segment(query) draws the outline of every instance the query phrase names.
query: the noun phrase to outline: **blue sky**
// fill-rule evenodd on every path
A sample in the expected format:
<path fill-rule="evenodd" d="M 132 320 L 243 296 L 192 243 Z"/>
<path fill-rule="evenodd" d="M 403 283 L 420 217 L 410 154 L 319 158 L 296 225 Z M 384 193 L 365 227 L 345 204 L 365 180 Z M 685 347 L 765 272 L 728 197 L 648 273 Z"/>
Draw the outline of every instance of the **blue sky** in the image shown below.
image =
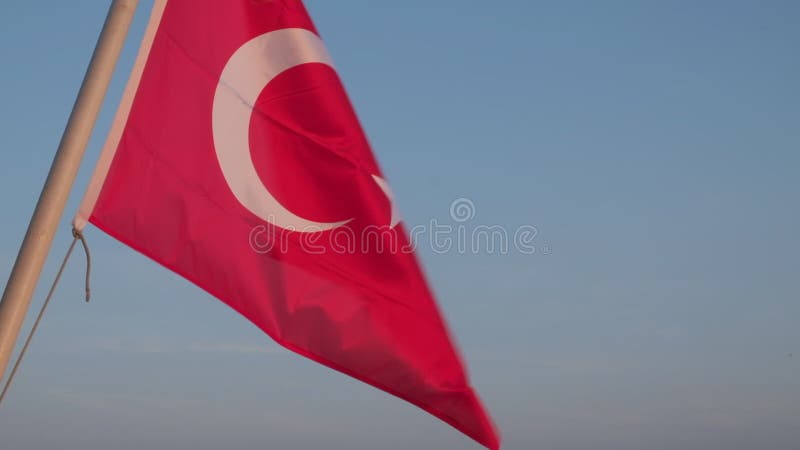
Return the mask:
<path fill-rule="evenodd" d="M 800 238 L 800 181 L 800 4 L 792 1 L 740 1 L 390 2 L 306 0 L 307 5 L 327 43 L 409 225 L 452 222 L 448 208 L 457 197 L 471 199 L 477 214 L 467 225 L 536 226 L 536 254 L 439 253 L 421 247 L 421 258 L 471 370 L 472 379 L 501 428 L 506 449 L 794 449 L 800 441 Z M 87 233 L 95 260 L 92 304 L 82 303 L 83 261 L 76 254 L 0 416 L 0 446 L 11 449 L 311 449 L 476 449 L 477 445 L 414 407 L 283 350 L 217 300 L 92 228 Z M 0 3 L 0 145 L 3 150 L 0 166 L 0 270 L 8 274 L 106 13 L 106 2 L 5 2 Z M 143 0 L 43 278 L 47 285 L 69 241 L 69 224 L 108 129 L 152 3 Z M 46 291 L 38 289 L 35 308 Z"/>

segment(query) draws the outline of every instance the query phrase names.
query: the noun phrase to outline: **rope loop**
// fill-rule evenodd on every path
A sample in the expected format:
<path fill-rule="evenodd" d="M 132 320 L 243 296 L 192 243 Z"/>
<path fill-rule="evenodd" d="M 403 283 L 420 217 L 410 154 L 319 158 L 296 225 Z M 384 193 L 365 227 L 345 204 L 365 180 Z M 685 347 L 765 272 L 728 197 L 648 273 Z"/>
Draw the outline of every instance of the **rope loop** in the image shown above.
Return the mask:
<path fill-rule="evenodd" d="M 85 286 L 85 301 L 89 303 L 91 296 L 90 284 L 91 262 L 91 256 L 89 248 L 83 233 L 79 230 L 73 227 L 72 232 L 73 237 L 81 242 L 83 248 L 86 256 L 86 263 Z"/>

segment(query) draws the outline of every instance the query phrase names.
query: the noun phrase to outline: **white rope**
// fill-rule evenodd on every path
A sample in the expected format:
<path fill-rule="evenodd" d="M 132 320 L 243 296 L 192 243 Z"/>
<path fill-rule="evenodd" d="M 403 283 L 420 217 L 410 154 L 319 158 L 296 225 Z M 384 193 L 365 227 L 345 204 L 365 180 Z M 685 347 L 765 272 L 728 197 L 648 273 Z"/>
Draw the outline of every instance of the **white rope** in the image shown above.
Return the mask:
<path fill-rule="evenodd" d="M 72 233 L 74 238 L 64 258 L 41 308 L 31 329 L 28 334 L 24 344 L 6 381 L 0 394 L 0 405 L 7 393 L 33 337 L 48 306 L 74 248 L 78 240 L 82 243 L 87 259 L 86 284 L 85 283 L 86 295 L 86 301 L 88 302 L 90 298 L 90 279 L 91 259 L 88 246 L 81 232 L 74 228 Z"/>

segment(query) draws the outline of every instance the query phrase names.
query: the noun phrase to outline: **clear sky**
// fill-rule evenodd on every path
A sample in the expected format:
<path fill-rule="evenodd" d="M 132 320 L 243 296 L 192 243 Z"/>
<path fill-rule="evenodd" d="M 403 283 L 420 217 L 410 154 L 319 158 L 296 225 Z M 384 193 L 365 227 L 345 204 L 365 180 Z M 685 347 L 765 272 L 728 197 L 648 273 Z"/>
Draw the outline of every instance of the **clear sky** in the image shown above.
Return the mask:
<path fill-rule="evenodd" d="M 536 226 L 535 254 L 440 253 L 422 245 L 421 258 L 471 370 L 472 379 L 502 431 L 506 449 L 682 450 L 791 450 L 800 446 L 800 176 L 800 3 L 793 1 L 406 1 L 400 2 L 307 0 L 307 5 L 329 47 L 409 226 L 437 221 L 453 224 L 449 206 L 458 197 L 472 200 L 477 214 L 465 225 Z M 90 227 L 87 233 L 95 261 L 92 304 L 82 303 L 83 261 L 77 252 L 0 415 L 0 446 L 4 449 L 317 449 L 334 450 L 477 449 L 469 439 L 406 403 L 283 350 L 234 312 L 183 280 Z M 107 1 L 4 1 L 0 3 L 0 206 L 0 277 L 8 274 L 103 21 Z M 70 239 L 68 222 L 87 182 L 126 79 L 152 2 L 143 0 L 42 281 L 47 285 Z M 46 291 L 38 290 L 34 308 Z"/>

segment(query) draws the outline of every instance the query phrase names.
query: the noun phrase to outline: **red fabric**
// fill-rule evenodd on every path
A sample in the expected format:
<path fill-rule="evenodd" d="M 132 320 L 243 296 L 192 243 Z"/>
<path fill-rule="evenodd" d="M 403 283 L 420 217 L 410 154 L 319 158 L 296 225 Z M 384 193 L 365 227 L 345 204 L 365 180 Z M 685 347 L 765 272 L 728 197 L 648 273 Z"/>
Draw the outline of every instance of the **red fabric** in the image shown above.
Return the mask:
<path fill-rule="evenodd" d="M 298 27 L 317 33 L 301 1 L 205 0 L 170 0 L 167 4 L 112 163 L 89 221 L 110 235 L 184 277 L 235 309 L 286 348 L 408 401 L 433 414 L 491 449 L 499 448 L 498 436 L 473 389 L 413 253 L 358 249 L 354 252 L 328 251 L 325 237 L 334 231 L 315 233 L 325 251 L 310 252 L 301 242 L 310 235 L 268 227 L 257 239 L 281 238 L 288 244 L 265 253 L 254 251 L 251 244 L 251 231 L 266 224 L 237 201 L 223 176 L 216 157 L 212 132 L 212 106 L 215 89 L 227 60 L 245 42 L 268 31 Z M 357 235 L 367 226 L 390 224 L 390 201 L 372 177 L 381 173 L 336 72 L 328 66 L 315 63 L 295 67 L 278 76 L 260 95 L 250 125 L 251 157 L 262 181 L 282 204 L 300 216 L 327 223 L 354 218 L 347 226 Z M 408 243 L 402 225 L 382 232 L 381 240 Z"/>

